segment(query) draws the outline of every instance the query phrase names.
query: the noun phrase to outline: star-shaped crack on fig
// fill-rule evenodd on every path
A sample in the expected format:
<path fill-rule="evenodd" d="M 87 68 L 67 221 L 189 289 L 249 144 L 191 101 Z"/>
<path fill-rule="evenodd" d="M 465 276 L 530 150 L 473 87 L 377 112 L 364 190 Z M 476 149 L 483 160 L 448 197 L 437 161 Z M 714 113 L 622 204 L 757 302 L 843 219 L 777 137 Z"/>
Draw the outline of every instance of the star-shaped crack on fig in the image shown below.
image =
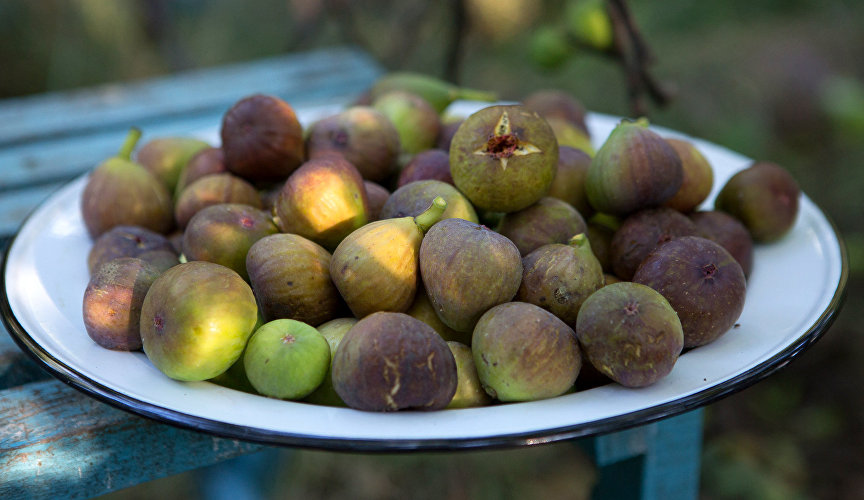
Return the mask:
<path fill-rule="evenodd" d="M 495 126 L 494 131 L 484 145 L 472 154 L 477 155 L 488 156 L 499 161 L 503 170 L 506 170 L 509 157 L 522 156 L 541 152 L 540 148 L 531 143 L 520 139 L 517 135 L 512 132 L 509 116 L 507 111 L 503 111 L 501 116 Z"/>

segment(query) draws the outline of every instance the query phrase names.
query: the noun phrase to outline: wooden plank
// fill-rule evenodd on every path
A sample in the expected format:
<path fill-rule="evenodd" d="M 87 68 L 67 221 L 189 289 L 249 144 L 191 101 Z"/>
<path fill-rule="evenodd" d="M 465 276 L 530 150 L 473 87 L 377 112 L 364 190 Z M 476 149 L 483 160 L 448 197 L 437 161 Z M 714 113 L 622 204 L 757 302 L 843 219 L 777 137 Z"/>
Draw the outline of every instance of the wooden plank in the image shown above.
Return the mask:
<path fill-rule="evenodd" d="M 72 498 L 88 498 L 161 477 L 212 464 L 264 448 L 258 445 L 235 440 L 223 439 L 154 422 L 113 408 L 55 381 L 34 383 L 0 392 L 0 499 L 54 498 L 60 492 Z"/>
<path fill-rule="evenodd" d="M 7 238 L 16 232 L 25 218 L 43 201 L 65 183 L 53 183 L 26 188 L 0 194 L 0 237 Z"/>

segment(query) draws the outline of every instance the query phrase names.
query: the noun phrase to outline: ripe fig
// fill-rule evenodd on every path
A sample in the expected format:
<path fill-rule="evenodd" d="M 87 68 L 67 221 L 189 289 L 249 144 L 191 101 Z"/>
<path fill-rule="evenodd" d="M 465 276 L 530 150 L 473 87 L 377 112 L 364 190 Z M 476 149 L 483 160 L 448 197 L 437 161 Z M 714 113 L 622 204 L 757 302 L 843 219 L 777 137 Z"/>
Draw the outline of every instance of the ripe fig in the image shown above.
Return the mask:
<path fill-rule="evenodd" d="M 162 181 L 170 193 L 174 193 L 179 178 L 191 158 L 200 151 L 211 146 L 207 142 L 189 137 L 163 137 L 150 140 L 137 151 L 136 158 L 141 165 Z"/>
<path fill-rule="evenodd" d="M 423 74 L 408 72 L 391 72 L 378 79 L 370 90 L 370 96 L 372 100 L 386 93 L 393 91 L 404 91 L 413 93 L 420 96 L 433 106 L 437 114 L 441 113 L 449 104 L 458 99 L 484 101 L 493 101 L 498 98 L 495 93 L 486 91 L 458 87 L 448 82 Z"/>
<path fill-rule="evenodd" d="M 591 160 L 590 156 L 582 150 L 566 146 L 559 146 L 559 158 L 556 173 L 551 187 L 546 196 L 557 198 L 570 204 L 584 217 L 589 217 L 594 213 L 594 209 L 589 205 L 585 191 L 585 180 Z"/>
<path fill-rule="evenodd" d="M 94 274 L 102 264 L 120 257 L 138 257 L 142 254 L 158 250 L 169 252 L 176 257 L 173 247 L 166 236 L 138 226 L 116 226 L 96 238 L 88 254 L 88 268 L 90 275 Z"/>
<path fill-rule="evenodd" d="M 209 382 L 231 389 L 252 394 L 258 394 L 257 390 L 253 387 L 246 374 L 243 362 L 243 355 L 224 372 L 209 380 Z M 253 331 L 258 329 L 254 327 Z"/>
<path fill-rule="evenodd" d="M 547 120 L 554 117 L 562 119 L 577 126 L 587 137 L 590 133 L 585 122 L 586 112 L 584 107 L 580 102 L 567 92 L 555 89 L 542 89 L 534 92 L 527 96 L 522 102 L 525 107 L 537 112 Z"/>
<path fill-rule="evenodd" d="M 470 347 L 462 343 L 454 341 L 448 341 L 447 344 L 454 357 L 456 364 L 458 382 L 456 391 L 451 401 L 446 408 L 462 408 L 483 406 L 491 403 L 492 399 L 483 388 L 478 376 Z"/>
<path fill-rule="evenodd" d="M 720 191 L 715 201 L 715 208 L 728 213 L 743 222 L 749 231 L 754 241 L 764 243 L 776 241 L 790 231 L 796 221 L 799 205 L 800 189 L 797 183 L 787 170 L 774 163 L 759 160 L 747 168 L 738 172 L 730 178 Z"/>
<path fill-rule="evenodd" d="M 580 150 L 592 157 L 596 154 L 595 150 L 589 136 L 586 134 L 576 125 L 557 117 L 546 118 L 547 122 L 552 129 L 554 133 L 559 146 L 565 146 Z"/>
<path fill-rule="evenodd" d="M 186 381 L 201 381 L 213 378 L 224 372 L 239 359 L 258 319 L 256 303 L 251 288 L 237 273 L 223 266 L 203 261 L 195 261 L 177 265 L 161 274 L 152 284 L 145 297 L 141 312 L 141 335 L 145 354 L 158 369 L 170 378 Z"/>
<path fill-rule="evenodd" d="M 447 205 L 443 198 L 437 196 L 427 210 L 415 217 L 405 217 L 381 220 L 367 224 L 346 237 L 335 250 L 330 265 L 331 278 L 347 304 L 356 317 L 361 318 L 378 311 L 405 312 L 413 303 L 418 281 L 418 254 L 425 232 L 440 219 Z"/>
<path fill-rule="evenodd" d="M 450 172 L 449 157 L 449 152 L 439 149 L 431 149 L 415 154 L 402 171 L 398 179 L 397 186 L 401 187 L 411 182 L 423 180 L 438 180 L 453 185 L 453 180 Z"/>
<path fill-rule="evenodd" d="M 224 154 L 222 148 L 209 147 L 201 150 L 191 157 L 177 180 L 176 187 L 174 192 L 175 196 L 179 196 L 186 187 L 205 175 L 228 173 L 224 160 Z"/>
<path fill-rule="evenodd" d="M 549 244 L 542 246 L 523 257 L 523 275 L 521 284 L 515 300 L 536 305 L 553 313 L 568 325 L 574 325 L 583 302 L 593 293 L 605 284 L 603 272 L 599 262 L 592 252 L 587 237 L 583 234 L 577 234 L 571 238 L 568 244 Z"/>
<path fill-rule="evenodd" d="M 131 153 L 141 136 L 140 130 L 132 128 L 117 156 L 107 159 L 91 172 L 81 197 L 81 210 L 85 226 L 91 238 L 95 239 L 105 232 L 118 225 L 140 226 L 162 234 L 168 233 L 174 225 L 172 210 L 173 206 L 170 194 L 161 181 L 140 165 L 130 160 Z"/>
<path fill-rule="evenodd" d="M 363 178 L 375 182 L 383 182 L 396 170 L 396 162 L 401 150 L 399 134 L 391 121 L 382 113 L 370 107 L 358 106 L 352 107 L 337 114 L 320 120 L 312 124 L 307 133 L 306 146 L 309 159 L 318 158 L 323 153 L 337 152 L 358 169 Z"/>
<path fill-rule="evenodd" d="M 561 320 L 549 312 L 534 305 L 522 302 L 509 302 L 489 309 L 478 321 L 472 336 L 472 353 L 480 382 L 490 396 L 504 402 L 536 400 L 560 396 L 572 388 L 581 368 L 581 355 L 575 332 Z"/>
<path fill-rule="evenodd" d="M 450 166 L 455 185 L 472 203 L 476 208 L 498 212 L 511 212 L 523 209 L 535 203 L 547 193 L 555 176 L 558 158 L 558 145 L 551 127 L 535 112 L 531 112 L 521 106 L 490 106 L 469 116 L 459 128 L 454 136 L 450 150 Z"/>
<path fill-rule="evenodd" d="M 345 335 L 358 321 L 356 318 L 337 318 L 320 325 L 317 329 L 327 342 L 329 346 L 330 356 L 330 367 L 324 380 L 320 386 L 312 393 L 305 398 L 306 402 L 322 405 L 343 407 L 347 406 L 334 389 L 332 375 L 332 360 L 341 341 Z"/>
<path fill-rule="evenodd" d="M 615 275 L 624 280 L 630 280 L 638 267 L 651 251 L 666 242 L 682 236 L 693 236 L 697 234 L 696 226 L 684 215 L 674 210 L 667 208 L 645 209 L 626 218 L 613 236 L 610 247 L 610 257 L 613 270 Z"/>
<path fill-rule="evenodd" d="M 452 121 L 444 118 L 440 129 L 438 138 L 436 142 L 435 148 L 448 152 L 449 152 L 453 136 L 464 120 L 460 119 Z M 449 167 L 449 154 L 448 156 L 448 169 Z"/>
<path fill-rule="evenodd" d="M 220 133 L 225 162 L 229 171 L 238 176 L 250 180 L 268 180 L 283 179 L 292 173 L 304 161 L 304 146 L 302 128 L 293 109 L 289 104 L 274 96 L 257 94 L 242 99 L 233 105 L 223 117 Z"/>
<path fill-rule="evenodd" d="M 260 197 L 257 191 L 251 184 L 237 176 L 227 173 L 204 176 L 195 181 L 184 189 L 180 194 L 174 207 L 174 217 L 179 228 L 184 229 L 190 220 L 198 211 L 209 206 L 226 203 L 241 204 L 248 205 L 258 209 L 263 207 Z"/>
<path fill-rule="evenodd" d="M 91 339 L 99 345 L 107 349 L 127 351 L 139 350 L 142 346 L 140 330 L 140 315 L 145 296 L 149 288 L 159 275 L 160 271 L 143 260 L 132 257 L 121 257 L 105 263 L 94 273 L 84 293 L 83 308 L 83 316 L 85 328 Z"/>
<path fill-rule="evenodd" d="M 671 371 L 681 352 L 684 344 L 681 321 L 673 308 L 663 296 L 647 286 L 638 283 L 620 282 L 603 287 L 587 299 L 580 310 L 576 324 L 576 333 L 584 355 L 593 367 L 625 387 L 641 387 L 649 385 L 666 376 Z"/>
<path fill-rule="evenodd" d="M 441 220 L 426 233 L 420 248 L 420 270 L 424 286 L 439 318 L 449 327 L 460 332 L 470 332 L 484 312 L 497 305 L 511 300 L 518 290 L 522 275 L 521 257 L 517 248 L 509 239 L 483 226 L 459 218 Z"/>
<path fill-rule="evenodd" d="M 348 331 L 342 340 L 333 358 L 332 374 L 334 387 L 337 393 L 351 408 L 368 411 L 393 411 L 405 409 L 434 410 L 445 408 L 453 398 L 457 387 L 457 374 L 455 360 L 445 341 L 426 324 L 402 313 L 378 312 L 362 319 Z"/>
<path fill-rule="evenodd" d="M 368 200 L 362 177 L 354 166 L 337 154 L 307 161 L 289 177 L 280 191 L 274 211 L 277 224 L 282 232 L 301 235 L 329 249 L 334 249 L 345 236 L 368 222 Z"/>
<path fill-rule="evenodd" d="M 645 120 L 635 122 L 622 121 L 611 133 L 592 160 L 586 179 L 585 187 L 589 202 L 599 212 L 622 216 L 644 209 L 659 206 L 674 195 L 680 188 L 684 176 L 680 158 L 671 145 L 649 129 Z"/>
<path fill-rule="evenodd" d="M 728 251 L 742 267 L 745 277 L 749 276 L 753 266 L 753 242 L 748 230 L 739 220 L 724 212 L 716 211 L 702 211 L 691 213 L 689 217 L 696 227 L 699 236 L 709 239 L 720 245 Z"/>
<path fill-rule="evenodd" d="M 723 247 L 709 240 L 699 237 L 688 236 L 675 239 L 660 246 L 647 257 L 633 276 L 633 282 L 644 284 L 656 290 L 666 298 L 680 319 L 684 335 L 684 347 L 696 347 L 710 343 L 732 328 L 743 310 L 746 286 L 745 277 L 740 265 Z"/>
<path fill-rule="evenodd" d="M 552 243 L 566 243 L 573 235 L 585 232 L 587 227 L 583 218 L 572 206 L 556 198 L 545 197 L 540 199 L 537 203 L 519 211 L 505 214 L 498 226 L 497 231 L 512 241 L 524 256 L 544 245 Z"/>
<path fill-rule="evenodd" d="M 247 205 L 226 203 L 207 207 L 197 212 L 190 220 L 184 233 L 183 244 L 183 253 L 188 261 L 202 260 L 223 265 L 235 271 L 245 280 L 249 280 L 246 264 L 247 253 L 253 244 L 264 237 L 278 232 L 277 228 L 270 217 L 263 211 Z"/>
<path fill-rule="evenodd" d="M 612 273 L 612 267 L 610 253 L 611 242 L 615 231 L 605 225 L 589 221 L 587 224 L 586 234 L 589 240 L 592 252 L 598 260 L 605 273 Z"/>
<path fill-rule="evenodd" d="M 470 344 L 471 338 L 471 332 L 457 332 L 442 322 L 436 313 L 434 307 L 429 299 L 421 280 L 419 280 L 414 302 L 411 306 L 405 313 L 417 319 L 422 321 L 433 328 L 441 337 L 448 341 L 457 341 L 466 344 Z"/>
<path fill-rule="evenodd" d="M 393 192 L 382 208 L 380 215 L 380 219 L 417 216 L 426 209 L 435 197 L 440 196 L 446 201 L 446 209 L 442 215 L 441 219 L 452 218 L 459 218 L 478 223 L 478 217 L 471 203 L 453 186 L 444 182 L 436 180 L 421 180 L 404 185 Z"/>
<path fill-rule="evenodd" d="M 424 99 L 419 95 L 403 91 L 392 91 L 376 96 L 371 106 L 388 118 L 397 131 L 402 152 L 412 155 L 434 147 L 440 130 L 440 119 L 436 110 Z"/>
<path fill-rule="evenodd" d="M 375 183 L 368 181 L 364 181 L 364 186 L 366 191 L 368 202 L 368 221 L 371 222 L 381 219 L 380 214 L 383 207 L 391 193 L 385 188 Z"/>
<path fill-rule="evenodd" d="M 330 278 L 331 255 L 321 246 L 301 236 L 293 234 L 276 234 L 262 238 L 253 244 L 246 255 L 246 268 L 263 317 L 267 321 L 286 318 L 293 319 L 315 326 L 335 318 L 344 308 L 343 302 Z"/>
<path fill-rule="evenodd" d="M 686 213 L 695 210 L 709 195 L 713 186 L 713 169 L 707 160 L 691 142 L 677 139 L 665 139 L 675 150 L 682 162 L 682 184 L 678 191 L 662 205 Z"/>

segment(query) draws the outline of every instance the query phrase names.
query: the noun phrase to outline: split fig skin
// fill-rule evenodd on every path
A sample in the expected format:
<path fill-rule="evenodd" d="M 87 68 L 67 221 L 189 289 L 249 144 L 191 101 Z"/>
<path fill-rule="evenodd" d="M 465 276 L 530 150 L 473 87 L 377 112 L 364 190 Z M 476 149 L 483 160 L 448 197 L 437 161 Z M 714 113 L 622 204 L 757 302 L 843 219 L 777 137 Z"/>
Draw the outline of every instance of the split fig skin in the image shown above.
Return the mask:
<path fill-rule="evenodd" d="M 714 341 L 733 327 L 743 310 L 746 290 L 745 276 L 741 267 L 731 254 L 718 244 L 701 237 L 683 237 L 665 243 L 652 252 L 643 262 L 633 277 L 633 281 L 651 287 L 665 297 L 680 319 L 684 336 L 684 347 L 689 348 L 705 345 Z"/>
<path fill-rule="evenodd" d="M 728 213 L 742 222 L 749 231 L 754 241 L 758 243 L 769 243 L 779 240 L 791 230 L 797 218 L 799 208 L 800 188 L 789 172 L 777 164 L 765 161 L 757 161 L 747 168 L 738 172 L 730 178 L 720 191 L 715 201 L 715 209 Z"/>
<path fill-rule="evenodd" d="M 440 149 L 430 149 L 416 154 L 412 158 L 402 170 L 397 181 L 397 187 L 401 187 L 411 182 L 425 180 L 437 180 L 454 186 L 453 178 L 450 172 L 449 155 L 448 151 Z"/>
<path fill-rule="evenodd" d="M 575 125 L 585 134 L 590 135 L 585 121 L 586 111 L 582 103 L 565 91 L 554 89 L 543 89 L 534 92 L 524 98 L 522 104 L 527 108 L 535 111 L 548 120 L 549 118 L 557 117 Z"/>
<path fill-rule="evenodd" d="M 537 203 L 519 211 L 505 214 L 498 226 L 497 231 L 512 241 L 523 256 L 528 254 L 544 245 L 554 243 L 565 243 L 574 235 L 583 233 L 588 229 L 585 221 L 576 209 L 564 201 L 550 197 L 543 197 Z"/>
<path fill-rule="evenodd" d="M 739 220 L 724 212 L 716 211 L 701 211 L 692 213 L 688 216 L 695 225 L 700 236 L 719 244 L 729 252 L 742 267 L 746 278 L 750 276 L 753 264 L 753 242 L 748 230 Z"/>
<path fill-rule="evenodd" d="M 594 213 L 594 209 L 589 205 L 585 191 L 585 180 L 591 160 L 590 156 L 582 150 L 566 146 L 559 146 L 559 157 L 555 177 L 547 196 L 556 198 L 566 202 L 572 206 L 584 217 L 589 217 Z"/>
<path fill-rule="evenodd" d="M 442 322 L 436 313 L 435 309 L 422 285 L 422 279 L 418 284 L 414 302 L 411 306 L 405 313 L 417 319 L 422 321 L 433 328 L 439 335 L 447 341 L 454 341 L 469 345 L 471 341 L 471 332 L 457 332 Z"/>
<path fill-rule="evenodd" d="M 223 149 L 214 147 L 208 147 L 200 151 L 190 158 L 186 166 L 182 171 L 177 181 L 174 193 L 177 197 L 184 189 L 195 181 L 207 175 L 229 173 L 225 165 Z"/>
<path fill-rule="evenodd" d="M 381 219 L 380 214 L 384 205 L 391 194 L 387 189 L 380 185 L 370 181 L 364 181 L 364 186 L 366 191 L 368 203 L 368 221 L 371 222 Z"/>
<path fill-rule="evenodd" d="M 388 199 L 382 208 L 380 215 L 381 219 L 404 217 L 413 217 L 418 215 L 428 208 L 434 197 L 441 196 L 446 201 L 447 207 L 441 218 L 461 218 L 475 223 L 479 221 L 478 216 L 470 202 L 453 186 L 444 182 L 436 180 L 422 180 L 409 183 L 395 190 Z"/>
<path fill-rule="evenodd" d="M 337 393 L 349 407 L 363 411 L 436 410 L 445 408 L 452 400 L 457 388 L 458 378 L 455 360 L 447 344 L 431 327 L 405 314 L 389 312 L 377 312 L 357 322 L 343 338 L 333 358 L 332 374 L 334 387 Z"/>
<path fill-rule="evenodd" d="M 113 350 L 128 351 L 140 350 L 142 346 L 140 330 L 140 315 L 146 293 L 161 272 L 143 260 L 132 257 L 121 257 L 105 263 L 94 273 L 84 293 L 83 314 L 85 329 L 92 340 L 102 347 Z"/>
<path fill-rule="evenodd" d="M 558 158 L 558 144 L 554 133 L 548 123 L 536 113 L 521 106 L 490 106 L 470 115 L 462 124 L 454 135 L 450 150 L 450 168 L 455 185 L 472 203 L 477 209 L 496 212 L 514 212 L 534 204 L 548 192 L 556 173 Z"/>
<path fill-rule="evenodd" d="M 101 265 L 114 259 L 122 257 L 137 257 L 145 253 L 160 250 L 166 251 L 174 255 L 176 260 L 176 254 L 171 243 L 166 236 L 142 227 L 134 226 L 116 226 L 96 238 L 88 254 L 88 268 L 91 277 Z"/>
<path fill-rule="evenodd" d="M 624 386 L 633 388 L 648 386 L 668 375 L 672 370 L 684 346 L 684 333 L 676 311 L 663 296 L 647 286 L 638 283 L 620 282 L 602 288 L 586 300 L 580 312 L 576 325 L 576 333 L 584 355 L 589 363 L 602 374 Z"/>
<path fill-rule="evenodd" d="M 402 153 L 412 155 L 434 147 L 440 130 L 440 119 L 437 111 L 432 107 L 430 103 L 417 94 L 403 91 L 390 91 L 377 96 L 372 103 L 372 107 L 391 121 L 397 132 Z"/>
<path fill-rule="evenodd" d="M 263 205 L 257 190 L 248 182 L 232 174 L 225 173 L 205 176 L 195 181 L 184 189 L 180 194 L 174 207 L 174 217 L 179 228 L 185 230 L 187 224 L 197 212 L 209 206 L 226 203 L 241 204 L 248 205 L 261 210 Z"/>
<path fill-rule="evenodd" d="M 579 345 L 574 330 L 551 313 L 534 305 L 521 302 L 509 302 L 489 309 L 478 321 L 472 337 L 472 351 L 477 374 L 485 390 L 490 396 L 503 402 L 528 401 L 560 396 L 572 388 L 578 376 L 582 363 Z"/>
<path fill-rule="evenodd" d="M 150 140 L 137 151 L 136 160 L 155 176 L 161 180 L 170 193 L 174 192 L 180 176 L 187 166 L 190 159 L 198 152 L 211 146 L 206 142 L 190 137 L 161 137 Z"/>
<path fill-rule="evenodd" d="M 324 323 L 316 328 L 329 344 L 330 356 L 330 367 L 324 380 L 320 386 L 312 393 L 307 396 L 304 400 L 309 403 L 328 406 L 343 407 L 347 406 L 334 389 L 332 377 L 332 360 L 338 347 L 345 335 L 358 321 L 356 318 L 337 318 Z"/>
<path fill-rule="evenodd" d="M 686 216 L 672 209 L 666 208 L 645 209 L 626 218 L 613 236 L 610 247 L 610 259 L 614 274 L 623 280 L 630 280 L 638 267 L 651 251 L 666 242 L 679 237 L 697 235 L 696 227 Z"/>
<path fill-rule="evenodd" d="M 447 408 L 463 408 L 485 406 L 491 404 L 493 400 L 482 387 L 474 363 L 472 351 L 468 346 L 462 343 L 454 341 L 446 341 L 456 363 L 458 383 L 457 384 L 457 390 Z"/>
<path fill-rule="evenodd" d="M 312 240 L 329 250 L 335 249 L 340 242 L 349 234 L 367 223 L 369 210 L 367 194 L 362 177 L 355 167 L 339 155 L 327 155 L 306 162 L 287 179 L 279 194 L 274 211 L 281 232 L 297 234 Z"/>
<path fill-rule="evenodd" d="M 280 319 L 294 319 L 316 327 L 339 316 L 345 309 L 344 303 L 330 277 L 331 254 L 321 246 L 301 236 L 293 234 L 274 234 L 260 239 L 251 246 L 246 256 L 246 267 L 251 285 L 259 304 L 261 314 L 265 321 Z"/>
<path fill-rule="evenodd" d="M 421 244 L 419 262 L 423 284 L 438 316 L 447 326 L 459 332 L 472 332 L 481 315 L 494 306 L 510 301 L 518 290 L 522 277 L 521 255 L 515 245 L 507 238 L 483 226 L 461 219 L 454 218 L 441 220 L 428 231 Z"/>
<path fill-rule="evenodd" d="M 678 155 L 682 163 L 682 183 L 680 188 L 671 198 L 664 202 L 663 206 L 674 209 L 683 213 L 689 213 L 696 209 L 710 194 L 714 182 L 713 170 L 709 162 L 691 142 L 667 137 L 666 142 L 670 144 Z"/>
<path fill-rule="evenodd" d="M 304 145 L 302 128 L 292 107 L 281 99 L 273 96 L 257 94 L 242 99 L 233 105 L 223 117 L 220 134 L 225 163 L 231 173 L 248 180 L 269 180 L 284 179 L 294 171 L 304 160 Z"/>

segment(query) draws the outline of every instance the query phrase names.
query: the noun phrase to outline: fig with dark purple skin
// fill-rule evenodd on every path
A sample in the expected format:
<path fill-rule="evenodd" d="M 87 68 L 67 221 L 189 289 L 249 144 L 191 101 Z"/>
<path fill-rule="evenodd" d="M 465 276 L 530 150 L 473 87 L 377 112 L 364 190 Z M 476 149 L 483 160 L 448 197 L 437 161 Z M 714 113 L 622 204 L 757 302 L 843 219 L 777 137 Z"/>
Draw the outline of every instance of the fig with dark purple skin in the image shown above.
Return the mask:
<path fill-rule="evenodd" d="M 500 233 L 512 241 L 523 256 L 527 255 L 543 245 L 554 243 L 566 243 L 573 235 L 586 232 L 587 227 L 585 221 L 578 211 L 567 203 L 556 198 L 545 197 L 540 199 L 537 203 L 519 211 L 505 214 L 496 229 Z"/>
<path fill-rule="evenodd" d="M 462 219 L 454 218 L 440 221 L 428 231 L 421 244 L 419 262 L 423 284 L 438 316 L 449 327 L 460 332 L 471 332 L 481 315 L 494 306 L 511 300 L 518 290 L 522 275 L 522 262 L 518 249 L 509 239 L 483 226 Z"/>
<path fill-rule="evenodd" d="M 226 203 L 243 204 L 259 209 L 263 207 L 260 197 L 256 189 L 248 182 L 237 176 L 227 173 L 204 176 L 195 181 L 184 189 L 180 194 L 174 207 L 174 217 L 179 228 L 184 229 L 192 217 L 199 211 L 209 206 Z"/>
<path fill-rule="evenodd" d="M 697 234 L 696 226 L 684 215 L 674 210 L 667 208 L 646 209 L 633 214 L 623 221 L 620 228 L 615 232 L 610 245 L 610 260 L 615 275 L 624 280 L 630 280 L 638 267 L 651 251 L 666 242 L 682 236 L 693 236 Z"/>
<path fill-rule="evenodd" d="M 483 388 L 478 376 L 472 353 L 471 348 L 464 344 L 456 341 L 447 341 L 448 346 L 455 359 L 458 379 L 457 390 L 447 408 L 462 408 L 484 406 L 491 403 L 492 399 Z"/>
<path fill-rule="evenodd" d="M 586 111 L 584 107 L 579 101 L 569 94 L 561 90 L 551 89 L 542 89 L 534 92 L 527 96 L 522 102 L 525 107 L 535 111 L 548 120 L 549 118 L 557 117 L 575 125 L 587 136 L 589 132 L 585 121 Z"/>
<path fill-rule="evenodd" d="M 534 204 L 548 192 L 557 170 L 558 144 L 553 131 L 546 121 L 537 114 L 521 106 L 490 106 L 469 116 L 459 128 L 453 138 L 450 150 L 450 166 L 455 185 L 478 209 L 496 212 L 511 212 L 520 210 Z"/>
<path fill-rule="evenodd" d="M 394 411 L 406 409 L 425 410 L 436 410 L 445 408 L 451 401 L 457 389 L 458 378 L 455 360 L 447 344 L 431 327 L 405 314 L 390 312 L 379 312 L 362 319 L 349 330 L 340 343 L 333 358 L 332 378 L 335 391 L 350 408 L 368 411 Z"/>
<path fill-rule="evenodd" d="M 163 235 L 142 227 L 134 226 L 115 226 L 96 239 L 88 254 L 88 269 L 91 275 L 103 264 L 114 259 L 122 257 L 138 257 L 142 254 L 159 250 L 168 252 L 176 257 L 174 249 L 168 238 Z"/>
<path fill-rule="evenodd" d="M 441 218 L 459 218 L 478 223 L 478 216 L 470 202 L 452 185 L 436 180 L 422 180 L 407 184 L 394 191 L 383 206 L 380 215 L 380 219 L 417 216 L 427 208 L 435 197 L 440 196 L 446 201 L 447 207 Z"/>
<path fill-rule="evenodd" d="M 576 333 L 584 355 L 597 371 L 626 387 L 643 387 L 654 383 L 670 373 L 684 346 L 684 335 L 681 322 L 672 306 L 661 294 L 649 287 L 638 283 L 622 282 L 605 286 L 587 299 L 580 311 L 576 324 Z"/>
<path fill-rule="evenodd" d="M 713 186 L 713 171 L 709 162 L 691 142 L 678 139 L 665 139 L 675 150 L 682 162 L 682 184 L 678 191 L 669 199 L 664 202 L 663 206 L 677 210 L 683 213 L 687 213 L 696 209 L 709 195 Z"/>
<path fill-rule="evenodd" d="M 684 335 L 684 346 L 688 348 L 701 346 L 712 342 L 731 329 L 738 319 L 744 307 L 746 287 L 745 277 L 740 265 L 723 247 L 705 238 L 688 236 L 669 241 L 652 252 L 643 262 L 633 277 L 633 282 L 644 284 L 654 289 L 666 298 L 680 319 Z"/>
<path fill-rule="evenodd" d="M 140 318 L 141 310 L 147 291 L 160 274 L 159 270 L 141 259 L 130 257 L 121 257 L 105 263 L 94 273 L 84 293 L 83 308 L 83 316 L 85 328 L 91 339 L 102 347 L 113 350 L 130 351 L 141 349 Z"/>
<path fill-rule="evenodd" d="M 401 91 L 392 91 L 376 96 L 371 106 L 385 116 L 394 126 L 398 134 L 402 153 L 412 155 L 434 147 L 440 130 L 440 119 L 437 112 L 427 101 L 417 94 Z"/>
<path fill-rule="evenodd" d="M 284 101 L 274 96 L 257 94 L 242 99 L 233 105 L 223 117 L 220 133 L 225 162 L 228 170 L 236 175 L 249 180 L 268 180 L 283 179 L 292 173 L 304 161 L 304 145 L 302 128 L 292 107 Z"/>
<path fill-rule="evenodd" d="M 364 181 L 364 186 L 366 191 L 368 202 L 368 221 L 370 222 L 375 221 L 380 219 L 381 210 L 389 197 L 391 193 L 385 188 L 373 182 L 368 181 Z"/>
<path fill-rule="evenodd" d="M 581 150 L 567 146 L 559 146 L 559 157 L 555 177 L 547 196 L 557 198 L 570 204 L 584 217 L 589 217 L 595 212 L 588 202 L 585 190 L 585 180 L 591 160 L 590 156 Z"/>
<path fill-rule="evenodd" d="M 446 121 L 442 124 L 436 144 L 435 148 L 445 151 L 449 151 L 452 141 L 452 139 L 456 131 L 461 125 L 464 120 L 450 121 Z"/>
<path fill-rule="evenodd" d="M 449 157 L 449 152 L 439 149 L 430 149 L 416 154 L 412 158 L 403 169 L 398 179 L 397 186 L 401 187 L 411 182 L 423 180 L 438 180 L 453 185 L 454 183 L 450 172 Z"/>
<path fill-rule="evenodd" d="M 752 270 L 753 262 L 753 242 L 748 230 L 739 220 L 724 212 L 716 211 L 702 211 L 693 213 L 688 216 L 694 223 L 700 236 L 718 243 L 730 253 L 742 267 L 745 276 L 749 276 Z"/>
<path fill-rule="evenodd" d="M 190 159 L 198 152 L 211 146 L 205 141 L 187 137 L 163 137 L 150 140 L 137 151 L 136 157 L 137 161 L 155 176 L 161 180 L 170 193 L 174 193 L 180 176 L 187 166 Z"/>
<path fill-rule="evenodd" d="M 323 153 L 336 152 L 343 155 L 360 173 L 363 178 L 375 182 L 383 182 L 396 170 L 396 162 L 401 151 L 399 134 L 391 121 L 380 112 L 370 107 L 356 106 L 347 109 L 335 115 L 321 119 L 310 126 L 306 141 L 307 153 L 310 159 L 317 158 Z"/>
<path fill-rule="evenodd" d="M 216 174 L 227 173 L 228 171 L 224 161 L 224 154 L 221 148 L 209 147 L 201 150 L 191 157 L 185 167 L 181 172 L 176 184 L 175 196 L 179 196 L 185 188 L 197 180 L 207 175 Z"/>
<path fill-rule="evenodd" d="M 728 213 L 742 221 L 749 231 L 754 241 L 764 243 L 776 241 L 788 233 L 795 223 L 799 207 L 800 188 L 789 172 L 777 164 L 765 161 L 757 161 L 747 168 L 738 172 L 729 179 L 719 193 L 715 201 L 715 208 Z"/>
<path fill-rule="evenodd" d="M 640 210 L 659 206 L 673 196 L 680 189 L 683 178 L 683 169 L 680 158 L 671 145 L 658 135 L 648 129 L 647 121 L 642 120 L 635 122 L 622 121 L 611 133 L 592 160 L 586 179 L 585 188 L 589 202 L 597 211 L 622 217 Z"/>
<path fill-rule="evenodd" d="M 581 368 L 581 355 L 575 332 L 566 324 L 551 313 L 532 304 L 521 302 L 509 302 L 489 309 L 478 321 L 472 337 L 472 353 L 480 382 L 490 396 L 503 402 L 536 400 L 560 396 L 572 388 Z"/>

